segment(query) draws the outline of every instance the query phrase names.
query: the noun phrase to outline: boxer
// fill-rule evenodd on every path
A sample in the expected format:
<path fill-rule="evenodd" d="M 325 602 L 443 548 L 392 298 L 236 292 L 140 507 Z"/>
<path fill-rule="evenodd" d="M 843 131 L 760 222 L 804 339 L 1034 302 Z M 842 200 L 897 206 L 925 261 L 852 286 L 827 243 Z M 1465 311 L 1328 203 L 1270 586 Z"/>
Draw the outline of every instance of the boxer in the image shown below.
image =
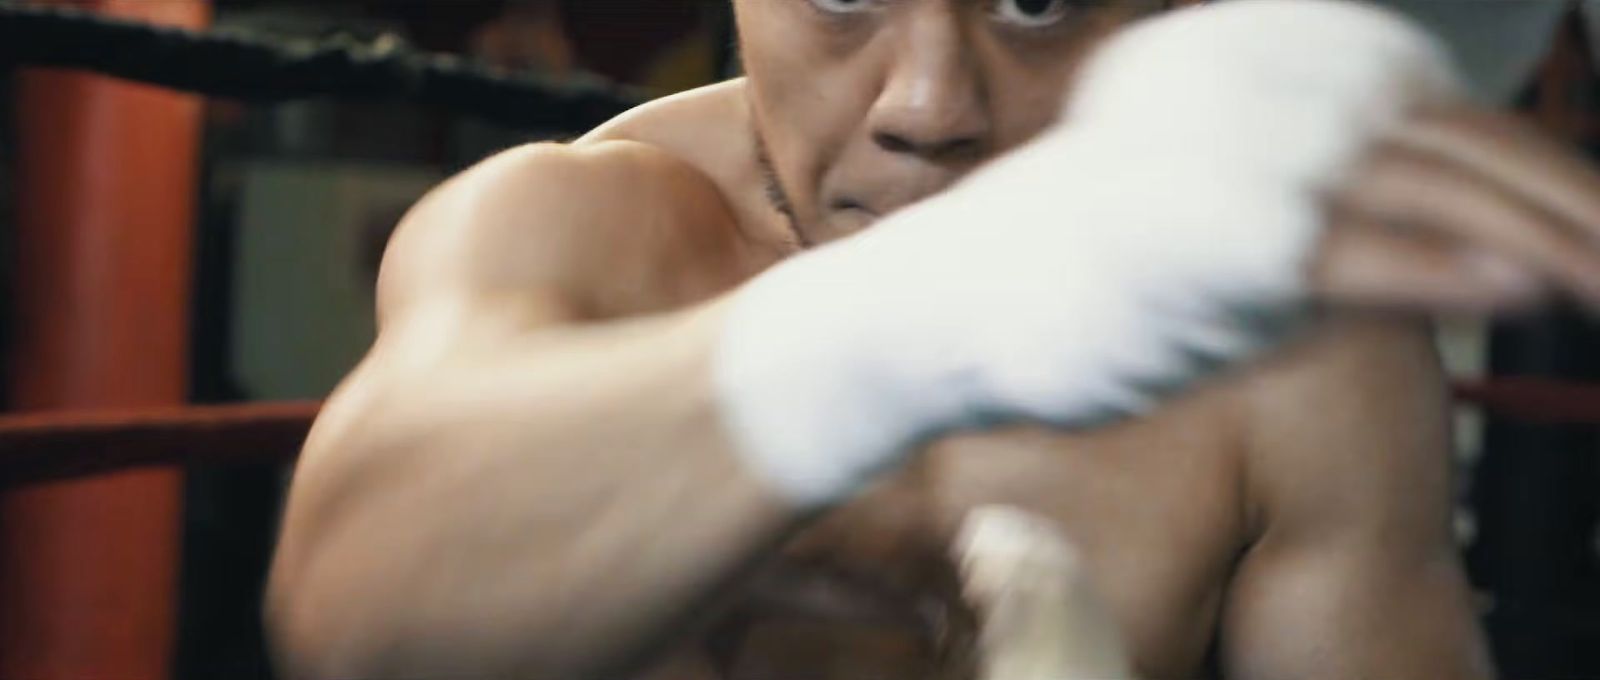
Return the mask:
<path fill-rule="evenodd" d="M 1196 678 L 1215 665 L 1234 678 L 1480 678 L 1492 674 L 1452 542 L 1445 392 L 1424 321 L 1438 313 L 1515 313 L 1555 294 L 1600 306 L 1600 182 L 1589 168 L 1510 120 L 1465 104 L 1443 50 L 1424 32 L 1384 10 L 1327 0 L 1242 0 L 1136 20 L 1145 6 L 1056 0 L 734 0 L 747 77 L 645 105 L 573 143 L 508 150 L 438 187 L 405 217 L 385 256 L 378 293 L 380 339 L 328 402 L 297 468 L 270 583 L 268 615 L 284 665 L 295 678 L 919 678 L 1011 668 L 1004 599 L 959 558 L 963 523 L 975 508 L 1006 505 L 1071 541 L 1071 576 L 1100 602 L 1062 649 L 1126 649 L 1126 672 L 1149 678 Z M 1074 657 L 1051 668 L 1124 668 Z M 1046 624 L 1009 629 L 1032 640 Z"/>

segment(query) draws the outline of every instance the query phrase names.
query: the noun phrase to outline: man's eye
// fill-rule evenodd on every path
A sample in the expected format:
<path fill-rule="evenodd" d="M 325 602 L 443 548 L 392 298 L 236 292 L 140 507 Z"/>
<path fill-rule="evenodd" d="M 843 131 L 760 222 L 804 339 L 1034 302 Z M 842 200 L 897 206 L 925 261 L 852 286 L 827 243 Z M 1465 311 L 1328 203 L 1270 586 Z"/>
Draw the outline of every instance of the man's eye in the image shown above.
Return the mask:
<path fill-rule="evenodd" d="M 836 14 L 847 14 L 863 12 L 873 8 L 882 0 L 808 0 L 812 5 L 824 12 Z"/>
<path fill-rule="evenodd" d="M 993 14 L 1000 21 L 1026 28 L 1040 28 L 1052 25 L 1063 19 L 1069 12 L 1070 0 L 996 0 Z"/>

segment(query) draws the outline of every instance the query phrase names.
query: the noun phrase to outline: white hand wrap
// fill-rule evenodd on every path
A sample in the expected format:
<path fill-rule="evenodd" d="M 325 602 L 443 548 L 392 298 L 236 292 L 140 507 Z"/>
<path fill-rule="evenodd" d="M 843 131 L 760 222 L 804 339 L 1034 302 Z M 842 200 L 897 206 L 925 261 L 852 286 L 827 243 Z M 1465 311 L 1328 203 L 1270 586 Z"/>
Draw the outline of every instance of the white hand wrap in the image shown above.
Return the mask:
<path fill-rule="evenodd" d="M 1061 125 L 943 193 L 891 216 L 865 232 L 782 263 L 736 292 L 713 368 L 722 411 L 741 451 L 758 472 L 801 504 L 825 504 L 849 494 L 929 437 L 954 429 L 1022 419 L 1080 428 L 1144 412 L 1156 399 L 1275 343 L 1305 311 L 1304 267 L 1322 231 L 1319 195 L 1349 169 L 1378 132 L 1414 105 L 1456 96 L 1455 82 L 1443 53 L 1429 37 L 1391 13 L 1356 5 L 1313 0 L 1245 0 L 1170 14 L 1133 26 L 1089 58 Z"/>

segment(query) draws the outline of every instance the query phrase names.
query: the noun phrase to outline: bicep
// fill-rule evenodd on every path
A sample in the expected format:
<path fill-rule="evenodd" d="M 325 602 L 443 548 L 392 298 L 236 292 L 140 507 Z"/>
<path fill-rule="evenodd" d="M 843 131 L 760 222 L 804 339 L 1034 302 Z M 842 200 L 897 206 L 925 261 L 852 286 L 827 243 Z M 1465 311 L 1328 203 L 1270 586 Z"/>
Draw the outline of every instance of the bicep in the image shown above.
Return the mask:
<path fill-rule="evenodd" d="M 1391 552 L 1369 536 L 1356 535 L 1304 540 L 1266 538 L 1252 550 L 1234 579 L 1224 620 L 1223 653 L 1228 677 L 1241 679 L 1316 678 L 1472 679 L 1489 677 L 1491 673 L 1459 563 L 1447 546 Z"/>
<path fill-rule="evenodd" d="M 1224 616 L 1224 659 L 1231 676 L 1247 678 L 1390 678 L 1485 677 L 1488 673 L 1482 642 L 1450 529 L 1453 486 L 1447 426 L 1448 402 L 1442 375 L 1426 329 L 1388 322 L 1343 321 L 1254 378 L 1247 418 L 1247 483 L 1258 534 L 1235 575 Z"/>

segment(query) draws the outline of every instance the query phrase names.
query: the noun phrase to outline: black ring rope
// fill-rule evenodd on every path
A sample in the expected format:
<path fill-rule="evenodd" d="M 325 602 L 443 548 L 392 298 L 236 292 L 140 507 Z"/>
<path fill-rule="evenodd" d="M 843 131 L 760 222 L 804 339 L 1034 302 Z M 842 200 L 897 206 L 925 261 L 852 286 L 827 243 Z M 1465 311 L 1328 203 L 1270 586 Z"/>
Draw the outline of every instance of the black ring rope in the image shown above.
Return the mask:
<path fill-rule="evenodd" d="M 417 52 L 391 36 L 365 43 L 346 36 L 325 40 L 281 40 L 235 32 L 200 32 L 105 17 L 70 8 L 29 6 L 0 1 L 0 65 L 27 65 L 81 69 L 129 80 L 210 96 L 264 104 L 327 96 L 348 99 L 399 100 L 474 116 L 516 129 L 573 131 L 591 127 L 643 101 L 638 93 L 594 76 L 556 79 L 529 74 L 514 74 L 452 56 Z"/>

